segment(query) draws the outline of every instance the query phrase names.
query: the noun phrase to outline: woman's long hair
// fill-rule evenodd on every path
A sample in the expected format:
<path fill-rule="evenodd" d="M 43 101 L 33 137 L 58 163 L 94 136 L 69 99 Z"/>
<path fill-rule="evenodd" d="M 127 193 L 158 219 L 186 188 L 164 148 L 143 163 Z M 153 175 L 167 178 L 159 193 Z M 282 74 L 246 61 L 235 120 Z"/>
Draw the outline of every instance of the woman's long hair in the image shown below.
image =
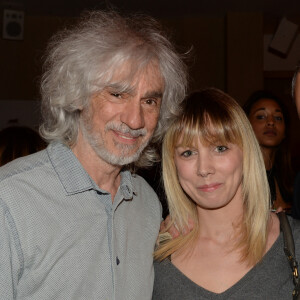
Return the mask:
<path fill-rule="evenodd" d="M 189 198 L 180 185 L 174 161 L 174 150 L 180 138 L 182 146 L 191 146 L 195 138 L 207 143 L 235 144 L 240 147 L 243 153 L 243 175 L 242 186 L 244 206 L 243 218 L 234 249 L 241 249 L 241 259 L 251 264 L 257 263 L 262 257 L 266 248 L 267 228 L 269 216 L 269 189 L 265 171 L 262 167 L 263 159 L 260 149 L 249 121 L 243 110 L 233 98 L 217 89 L 210 88 L 192 94 L 183 102 L 181 114 L 176 118 L 168 129 L 164 139 L 162 152 L 163 178 L 169 207 L 171 223 L 176 225 L 182 234 L 176 239 L 168 239 L 161 243 L 154 255 L 156 259 L 164 259 L 176 251 L 192 245 L 198 237 L 199 229 L 196 203 Z M 184 236 L 184 227 L 188 225 L 189 217 L 194 221 L 194 229 Z"/>

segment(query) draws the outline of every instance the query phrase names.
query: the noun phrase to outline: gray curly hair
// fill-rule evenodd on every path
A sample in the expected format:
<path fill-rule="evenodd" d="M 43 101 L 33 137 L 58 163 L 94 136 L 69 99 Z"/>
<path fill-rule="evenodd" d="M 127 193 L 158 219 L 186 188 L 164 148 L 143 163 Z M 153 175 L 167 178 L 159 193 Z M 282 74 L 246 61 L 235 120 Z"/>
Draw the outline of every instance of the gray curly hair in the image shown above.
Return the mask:
<path fill-rule="evenodd" d="M 128 85 L 135 75 L 153 61 L 157 62 L 164 81 L 164 92 L 160 116 L 157 127 L 153 135 L 152 142 L 159 142 L 163 135 L 169 119 L 173 114 L 177 114 L 179 103 L 185 98 L 187 86 L 187 74 L 186 65 L 169 40 L 162 31 L 159 24 L 148 16 L 135 14 L 125 17 L 114 11 L 96 11 L 86 13 L 75 27 L 71 29 L 65 29 L 53 37 L 48 46 L 47 56 L 44 66 L 45 70 L 41 84 L 43 122 L 40 128 L 41 135 L 48 141 L 59 141 L 71 146 L 75 143 L 78 135 L 80 112 L 83 107 L 88 107 L 91 96 L 109 86 L 113 76 L 125 62 L 130 62 L 131 69 L 131 78 L 127 78 L 123 85 Z M 149 145 L 136 165 L 141 166 L 151 165 L 151 161 L 155 161 L 154 149 Z"/>

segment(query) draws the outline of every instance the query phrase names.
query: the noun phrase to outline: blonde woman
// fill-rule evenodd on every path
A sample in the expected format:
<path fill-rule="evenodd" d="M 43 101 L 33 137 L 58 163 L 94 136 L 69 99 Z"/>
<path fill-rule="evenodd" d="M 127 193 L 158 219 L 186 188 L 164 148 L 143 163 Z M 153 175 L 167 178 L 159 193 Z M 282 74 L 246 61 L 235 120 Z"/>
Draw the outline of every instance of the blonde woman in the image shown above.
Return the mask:
<path fill-rule="evenodd" d="M 166 134 L 163 145 L 163 178 L 169 206 L 171 224 L 175 224 L 182 234 L 176 239 L 167 238 L 163 233 L 160 237 L 160 243 L 155 253 L 155 279 L 153 299 L 185 300 L 190 299 L 291 299 L 293 288 L 292 273 L 283 249 L 283 239 L 280 229 L 280 223 L 276 214 L 270 212 L 270 195 L 261 152 L 251 126 L 241 107 L 228 95 L 216 89 L 207 89 L 193 94 L 183 102 L 181 115 L 175 119 Z M 290 219 L 291 225 L 295 240 L 296 252 L 299 257 L 300 241 L 300 222 Z M 193 230 L 187 234 L 183 234 L 190 218 L 194 224 Z"/>

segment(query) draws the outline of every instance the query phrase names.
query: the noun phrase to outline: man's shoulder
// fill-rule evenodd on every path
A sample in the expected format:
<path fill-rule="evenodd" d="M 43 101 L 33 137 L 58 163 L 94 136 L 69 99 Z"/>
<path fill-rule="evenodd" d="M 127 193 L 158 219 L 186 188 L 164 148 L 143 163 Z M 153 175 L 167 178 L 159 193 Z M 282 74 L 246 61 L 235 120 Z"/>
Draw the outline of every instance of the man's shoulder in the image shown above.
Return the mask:
<path fill-rule="evenodd" d="M 49 159 L 46 148 L 45 150 L 40 151 L 30 155 L 18 158 L 6 164 L 0 168 L 0 184 L 4 181 L 12 179 L 13 181 L 16 176 L 22 176 L 23 173 L 26 176 L 30 176 L 30 172 L 32 177 L 33 176 L 34 170 L 38 168 L 40 168 L 48 164 L 49 163 Z"/>

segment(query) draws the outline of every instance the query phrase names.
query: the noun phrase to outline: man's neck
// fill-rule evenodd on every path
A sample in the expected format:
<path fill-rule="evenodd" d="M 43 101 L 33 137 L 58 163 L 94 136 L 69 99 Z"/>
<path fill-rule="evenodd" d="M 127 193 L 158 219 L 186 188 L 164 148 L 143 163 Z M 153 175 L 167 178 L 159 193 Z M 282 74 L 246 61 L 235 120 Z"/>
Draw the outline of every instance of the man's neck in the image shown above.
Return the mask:
<path fill-rule="evenodd" d="M 120 172 L 122 167 L 113 165 L 110 164 L 100 158 L 93 149 L 84 139 L 80 133 L 78 139 L 75 145 L 71 149 L 86 171 L 89 175 L 100 188 L 110 193 L 113 201 L 118 189 L 120 182 Z"/>

